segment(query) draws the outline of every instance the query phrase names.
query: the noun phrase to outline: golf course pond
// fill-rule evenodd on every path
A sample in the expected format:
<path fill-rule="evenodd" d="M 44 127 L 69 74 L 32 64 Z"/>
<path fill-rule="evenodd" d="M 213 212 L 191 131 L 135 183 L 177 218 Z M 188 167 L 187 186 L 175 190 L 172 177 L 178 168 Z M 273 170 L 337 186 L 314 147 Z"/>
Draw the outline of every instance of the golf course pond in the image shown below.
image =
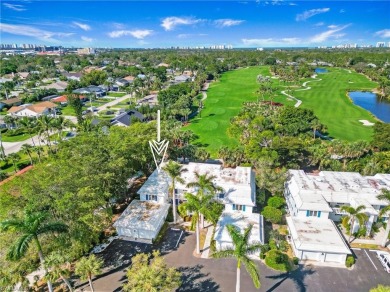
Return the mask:
<path fill-rule="evenodd" d="M 315 71 L 315 73 L 320 74 L 329 72 L 327 71 L 329 70 L 322 68 L 316 68 Z"/>
<path fill-rule="evenodd" d="M 349 96 L 352 100 L 354 104 L 359 106 L 369 111 L 379 119 L 384 122 L 390 123 L 390 102 L 379 98 L 375 93 L 369 92 L 355 91 L 351 91 L 353 92 L 349 92 Z"/>

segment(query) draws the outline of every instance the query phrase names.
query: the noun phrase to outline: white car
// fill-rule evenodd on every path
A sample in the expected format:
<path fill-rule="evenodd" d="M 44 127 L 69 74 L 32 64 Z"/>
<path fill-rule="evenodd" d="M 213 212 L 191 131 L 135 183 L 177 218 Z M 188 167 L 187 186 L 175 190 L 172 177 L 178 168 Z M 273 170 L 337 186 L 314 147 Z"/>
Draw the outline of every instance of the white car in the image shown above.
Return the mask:
<path fill-rule="evenodd" d="M 389 273 L 390 273 L 390 253 L 382 251 L 376 251 L 377 257 L 381 263 L 384 268 L 385 271 Z"/>

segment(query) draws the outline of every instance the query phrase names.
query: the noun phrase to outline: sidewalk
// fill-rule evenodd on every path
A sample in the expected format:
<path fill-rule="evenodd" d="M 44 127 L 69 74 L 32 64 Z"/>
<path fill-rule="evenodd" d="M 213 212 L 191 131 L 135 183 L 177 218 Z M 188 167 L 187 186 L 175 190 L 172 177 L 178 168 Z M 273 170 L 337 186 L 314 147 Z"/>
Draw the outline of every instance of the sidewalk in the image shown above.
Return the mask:
<path fill-rule="evenodd" d="M 209 258 L 210 246 L 214 229 L 214 227 L 213 225 L 208 223 L 206 238 L 204 244 L 202 251 L 201 258 Z"/>

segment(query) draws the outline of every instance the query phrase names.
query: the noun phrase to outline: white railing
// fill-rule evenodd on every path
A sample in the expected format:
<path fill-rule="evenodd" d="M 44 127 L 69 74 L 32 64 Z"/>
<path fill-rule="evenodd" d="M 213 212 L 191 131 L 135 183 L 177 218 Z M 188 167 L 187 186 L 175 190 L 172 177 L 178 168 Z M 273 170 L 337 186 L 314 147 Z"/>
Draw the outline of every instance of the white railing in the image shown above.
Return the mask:
<path fill-rule="evenodd" d="M 332 208 L 334 213 L 337 214 L 346 215 L 349 214 L 345 211 L 341 210 L 341 208 Z"/>

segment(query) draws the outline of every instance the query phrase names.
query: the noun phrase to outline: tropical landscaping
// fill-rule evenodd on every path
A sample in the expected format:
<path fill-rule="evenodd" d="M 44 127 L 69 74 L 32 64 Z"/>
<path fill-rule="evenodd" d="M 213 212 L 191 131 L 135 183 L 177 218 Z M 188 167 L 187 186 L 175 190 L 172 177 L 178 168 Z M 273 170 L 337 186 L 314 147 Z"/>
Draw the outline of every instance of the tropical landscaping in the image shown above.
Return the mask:
<path fill-rule="evenodd" d="M 61 285 L 70 291 L 76 282 L 86 281 L 94 290 L 93 277 L 100 274 L 105 264 L 99 256 L 88 255 L 94 246 L 115 235 L 111 224 L 136 196 L 136 189 L 129 188 L 128 179 L 142 172 L 141 184 L 155 169 L 148 141 L 156 138 L 156 110 L 162 110 L 162 136 L 169 141 L 168 162 L 163 169 L 171 179 L 170 192 L 173 208 L 167 221 L 178 224 L 183 220 L 191 223 L 185 230 L 195 231 L 193 249 L 196 257 L 202 253 L 207 231 L 203 227 L 205 219 L 215 227 L 224 207 L 213 199 L 221 186 L 213 184 L 214 176 L 195 173 L 196 180 L 189 185 L 197 190 L 194 194 L 186 193 L 176 213 L 175 184 L 180 183 L 184 167 L 175 161 L 207 162 L 211 158 L 219 158 L 224 167 L 251 166 L 256 174 L 256 211 L 264 216 L 268 244 L 249 244 L 247 238 L 251 231 L 251 224 L 241 234 L 232 224 L 227 227 L 233 243 L 233 248 L 219 251 L 210 242 L 210 256 L 217 258 L 234 258 L 230 265 L 236 269 L 238 291 L 241 277 L 248 271 L 255 287 L 260 287 L 261 276 L 257 267 L 258 254 L 265 265 L 274 270 L 286 272 L 299 268 L 288 243 L 285 218 L 286 208 L 283 191 L 288 169 L 304 169 L 358 172 L 365 175 L 390 172 L 390 125 L 380 122 L 368 112 L 354 105 L 347 96 L 349 90 L 371 90 L 377 87 L 386 93 L 387 83 L 380 78 L 385 72 L 384 59 L 375 53 L 366 53 L 365 60 L 383 65 L 381 73 L 359 68 L 356 53 L 344 52 L 349 61 L 324 55 L 324 60 L 336 63 L 314 78 L 315 68 L 301 58 L 322 58 L 321 52 L 296 52 L 291 55 L 280 52 L 233 52 L 186 53 L 156 52 L 106 53 L 104 57 L 63 57 L 59 66 L 80 70 L 90 62 L 98 64 L 112 57 L 112 64 L 107 66 L 107 74 L 85 74 L 83 86 L 96 82 L 112 84 L 108 77 L 122 78 L 129 74 L 137 80 L 134 84 L 123 87 L 124 91 L 135 96 L 130 102 L 123 101 L 94 116 L 82 115 L 83 105 L 69 87 L 69 103 L 62 111 L 63 115 L 76 115 L 79 123 L 71 123 L 61 116 L 15 119 L 8 115 L 4 119 L 6 126 L 2 131 L 2 142 L 28 138 L 37 135 L 36 145 L 25 144 L 20 152 L 2 156 L 0 167 L 4 178 L 29 165 L 34 165 L 26 173 L 13 177 L 1 185 L 0 206 L 1 233 L 0 238 L 0 265 L 7 268 L 2 270 L 0 287 L 11 287 L 17 283 L 25 284 L 26 275 L 40 267 L 47 271 L 47 276 L 39 284 L 51 290 Z M 159 253 L 137 253 L 128 271 L 123 289 L 127 291 L 155 289 L 172 290 L 183 284 L 185 277 L 178 269 L 167 266 Z M 123 108 L 137 110 L 145 115 L 145 121 L 136 121 L 128 127 L 112 127 L 108 121 L 116 115 L 111 112 Z M 350 232 L 355 222 L 363 223 L 368 219 L 362 215 L 362 207 L 342 209 L 347 213 L 342 224 L 351 238 L 367 237 L 364 231 Z M 25 61 L 17 56 L 8 62 L 0 61 L 7 66 L 33 65 L 35 60 L 27 56 Z M 156 88 L 158 106 L 136 103 Z M 191 77 L 186 82 L 174 84 L 173 79 L 186 70 Z M 162 61 L 169 62 L 176 75 L 166 76 L 166 67 L 157 66 Z M 41 99 L 44 95 L 24 92 L 22 96 L 25 100 Z M 123 62 L 140 62 L 140 66 L 114 65 L 120 57 Z M 51 64 L 45 75 L 56 75 Z M 372 126 L 362 125 L 361 119 L 376 124 Z M 96 99 L 92 105 L 97 106 L 106 103 Z M 143 278 L 132 275 L 136 271 L 142 271 Z M 388 193 L 382 193 L 382 200 L 389 201 Z M 111 93 L 111 97 L 121 97 L 123 93 Z M 207 79 L 211 87 L 202 90 Z M 74 133 L 71 140 L 66 137 L 68 132 Z M 70 281 L 72 274 L 81 279 Z M 138 74 L 148 76 L 143 82 Z M 70 87 L 81 85 L 70 81 Z M 93 123 L 94 118 L 101 120 L 98 124 Z M 385 232 L 389 235 L 390 223 Z M 377 229 L 385 226 L 379 222 Z M 297 65 L 286 65 L 292 61 Z"/>

